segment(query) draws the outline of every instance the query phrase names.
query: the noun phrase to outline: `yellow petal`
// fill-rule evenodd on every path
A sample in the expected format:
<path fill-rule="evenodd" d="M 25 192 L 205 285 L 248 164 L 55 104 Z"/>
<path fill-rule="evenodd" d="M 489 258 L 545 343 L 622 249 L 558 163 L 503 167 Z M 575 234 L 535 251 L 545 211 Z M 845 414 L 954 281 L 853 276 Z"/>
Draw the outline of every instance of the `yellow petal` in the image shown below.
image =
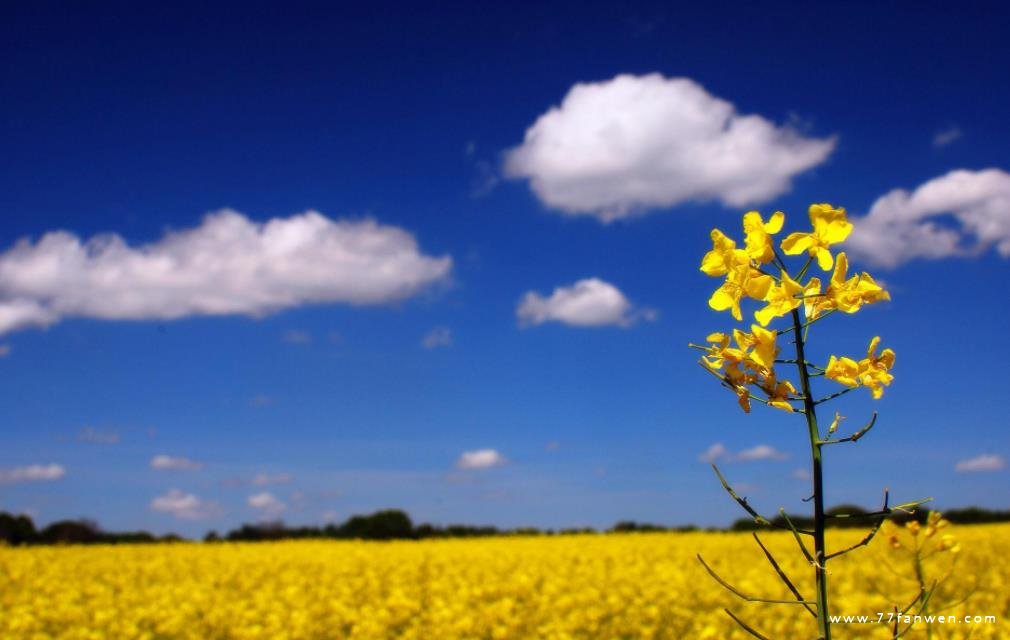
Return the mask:
<path fill-rule="evenodd" d="M 813 237 L 808 233 L 795 232 L 783 239 L 780 246 L 786 255 L 796 255 L 808 250 L 813 245 Z"/>

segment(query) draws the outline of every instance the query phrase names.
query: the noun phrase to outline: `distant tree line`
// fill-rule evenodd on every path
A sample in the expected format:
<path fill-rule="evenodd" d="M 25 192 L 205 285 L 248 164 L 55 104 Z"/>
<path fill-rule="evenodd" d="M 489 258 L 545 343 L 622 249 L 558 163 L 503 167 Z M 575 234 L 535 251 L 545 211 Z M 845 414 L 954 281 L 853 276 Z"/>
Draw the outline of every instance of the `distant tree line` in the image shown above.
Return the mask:
<path fill-rule="evenodd" d="M 408 514 L 401 510 L 389 509 L 366 515 L 354 515 L 343 523 L 318 526 L 289 527 L 282 522 L 245 524 L 222 535 L 212 530 L 203 539 L 207 542 L 230 541 L 260 541 L 294 539 L 350 539 L 375 540 L 488 537 L 510 535 L 549 535 L 583 533 L 601 533 L 594 528 L 542 529 L 531 527 L 501 529 L 491 526 L 414 524 Z M 30 517 L 0 512 L 0 544 L 17 545 L 52 544 L 105 544 L 175 542 L 183 539 L 174 534 L 158 536 L 145 531 L 125 532 L 105 532 L 91 520 L 60 520 L 38 530 Z M 944 511 L 944 517 L 955 524 L 978 524 L 1010 521 L 1010 511 L 995 511 L 972 507 Z M 873 513 L 854 505 L 842 505 L 829 510 L 831 525 L 839 527 L 865 527 Z M 683 532 L 698 530 L 694 525 L 673 527 L 632 521 L 621 521 L 602 533 L 652 532 L 675 531 Z M 745 517 L 733 523 L 729 529 L 735 531 L 755 530 L 763 526 Z M 913 519 L 924 522 L 928 511 L 920 510 L 913 514 L 893 514 L 891 520 L 905 522 Z M 812 523 L 810 517 L 797 515 L 788 517 L 797 528 L 808 528 Z M 773 525 L 786 526 L 785 517 L 779 516 L 772 521 Z M 712 532 L 723 529 L 707 528 Z"/>

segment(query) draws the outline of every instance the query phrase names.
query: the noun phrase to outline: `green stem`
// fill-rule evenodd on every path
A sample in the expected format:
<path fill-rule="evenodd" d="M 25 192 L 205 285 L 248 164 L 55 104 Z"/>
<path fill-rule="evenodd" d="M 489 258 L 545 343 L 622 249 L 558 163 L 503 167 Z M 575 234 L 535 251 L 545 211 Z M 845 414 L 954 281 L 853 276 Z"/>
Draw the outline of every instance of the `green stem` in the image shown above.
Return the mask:
<path fill-rule="evenodd" d="M 826 563 L 824 498 L 821 445 L 809 375 L 804 348 L 805 338 L 801 332 L 802 323 L 798 309 L 792 310 L 797 365 L 804 403 L 804 411 L 807 423 L 811 451 L 814 513 L 814 562 L 819 640 L 831 640 L 829 619 Z"/>

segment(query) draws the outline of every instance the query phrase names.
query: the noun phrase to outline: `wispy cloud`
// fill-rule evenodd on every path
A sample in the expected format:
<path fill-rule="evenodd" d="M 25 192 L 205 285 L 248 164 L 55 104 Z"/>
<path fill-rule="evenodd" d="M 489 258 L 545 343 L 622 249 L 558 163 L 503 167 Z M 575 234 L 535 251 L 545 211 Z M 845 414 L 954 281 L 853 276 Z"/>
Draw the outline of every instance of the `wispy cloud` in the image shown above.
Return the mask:
<path fill-rule="evenodd" d="M 300 345 L 309 344 L 313 342 L 312 334 L 303 330 L 292 329 L 284 332 L 282 336 L 282 341 L 289 344 L 296 344 Z"/>
<path fill-rule="evenodd" d="M 761 444 L 736 452 L 732 452 L 721 443 L 715 443 L 697 457 L 699 461 L 713 463 L 718 461 L 731 462 L 742 462 L 764 460 L 781 461 L 789 458 L 789 454 L 781 451 L 770 445 Z"/>
<path fill-rule="evenodd" d="M 835 148 L 835 138 L 808 138 L 789 125 L 780 126 L 759 115 L 741 115 L 730 102 L 712 95 L 692 79 L 647 75 L 620 75 L 608 81 L 574 84 L 560 105 L 545 112 L 528 128 L 522 144 L 506 153 L 505 172 L 509 177 L 528 179 L 532 190 L 546 206 L 571 216 L 588 215 L 605 222 L 627 217 L 651 209 L 669 207 L 691 201 L 716 201 L 734 209 L 768 201 L 790 190 L 792 178 L 824 162 Z"/>
<path fill-rule="evenodd" d="M 847 244 L 852 253 L 872 263 L 885 267 L 894 267 L 915 259 L 940 259 L 949 257 L 978 255 L 994 247 L 1000 256 L 1010 259 L 1010 173 L 994 168 L 980 171 L 956 170 L 922 184 L 913 191 L 895 189 L 877 199 L 866 216 L 853 218 L 854 228 Z"/>
<path fill-rule="evenodd" d="M 62 479 L 66 474 L 66 469 L 61 465 L 52 463 L 50 464 L 35 464 L 26 466 L 0 469 L 0 484 L 13 484 L 26 482 L 47 481 L 52 481 Z"/>
<path fill-rule="evenodd" d="M 150 462 L 151 469 L 166 470 L 198 470 L 203 468 L 203 464 L 185 457 L 177 457 L 161 454 L 153 457 Z"/>
<path fill-rule="evenodd" d="M 220 511 L 216 503 L 206 501 L 191 493 L 186 493 L 178 489 L 173 488 L 163 495 L 153 499 L 150 504 L 150 509 L 157 512 L 167 513 L 179 519 L 190 520 L 206 519 L 215 515 Z"/>
<path fill-rule="evenodd" d="M 464 470 L 478 470 L 491 468 L 505 465 L 509 461 L 500 453 L 494 449 L 487 448 L 465 452 L 461 454 L 456 463 L 457 468 Z"/>
<path fill-rule="evenodd" d="M 278 484 L 285 484 L 290 483 L 292 479 L 290 475 L 286 473 L 271 474 L 263 473 L 258 473 L 251 481 L 252 486 L 264 486 Z"/>
<path fill-rule="evenodd" d="M 85 241 L 66 231 L 47 232 L 36 242 L 24 238 L 0 256 L 0 333 L 31 326 L 48 326 L 70 316 L 115 320 L 172 319 L 190 316 L 243 315 L 258 316 L 311 303 L 383 304 L 405 299 L 449 276 L 452 258 L 422 255 L 413 236 L 401 228 L 379 224 L 372 220 L 335 221 L 313 211 L 258 224 L 237 211 L 224 210 L 208 215 L 198 227 L 167 234 L 155 244 L 132 246 L 116 234 L 99 235 Z"/>
<path fill-rule="evenodd" d="M 553 322 L 579 327 L 599 327 L 608 326 L 629 327 L 640 319 L 653 320 L 658 316 L 654 310 L 642 308 L 636 309 L 623 293 L 615 286 L 597 278 L 586 278 L 568 286 L 558 286 L 548 297 L 531 290 L 526 293 L 515 311 L 521 326 L 530 326 Z"/>
<path fill-rule="evenodd" d="M 993 454 L 983 454 L 978 456 L 960 461 L 956 463 L 955 468 L 956 472 L 975 472 L 998 471 L 1002 470 L 1006 468 L 1006 462 L 1001 456 Z"/>
<path fill-rule="evenodd" d="M 449 328 L 442 326 L 431 328 L 422 338 L 421 345 L 426 349 L 434 349 L 442 347 L 449 347 L 453 343 L 451 331 Z"/>
<path fill-rule="evenodd" d="M 249 496 L 247 503 L 250 507 L 259 511 L 262 517 L 269 518 L 277 517 L 286 510 L 287 505 L 277 498 L 272 494 L 268 492 L 262 492 Z"/>
<path fill-rule="evenodd" d="M 936 132 L 933 137 L 932 142 L 933 146 L 937 148 L 942 148 L 954 142 L 962 137 L 962 131 L 958 126 L 954 125 L 943 130 Z"/>
<path fill-rule="evenodd" d="M 120 440 L 120 434 L 114 430 L 106 430 L 88 426 L 81 429 L 78 434 L 78 441 L 96 444 L 117 444 Z"/>

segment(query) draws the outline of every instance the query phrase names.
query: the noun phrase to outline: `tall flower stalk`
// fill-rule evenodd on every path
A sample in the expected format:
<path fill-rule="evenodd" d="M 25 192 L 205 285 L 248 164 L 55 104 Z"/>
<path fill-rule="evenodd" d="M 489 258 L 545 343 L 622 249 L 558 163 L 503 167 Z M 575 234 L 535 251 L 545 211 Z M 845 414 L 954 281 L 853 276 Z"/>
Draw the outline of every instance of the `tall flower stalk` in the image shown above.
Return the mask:
<path fill-rule="evenodd" d="M 782 230 L 786 216 L 777 211 L 766 222 L 758 212 L 747 212 L 743 218 L 744 243 L 742 247 L 717 228 L 711 232 L 713 247 L 702 259 L 701 270 L 709 276 L 726 278 L 709 300 L 709 306 L 716 311 L 729 311 L 735 320 L 743 321 L 742 303 L 747 300 L 764 303 L 753 315 L 758 324 L 751 324 L 749 332 L 737 327 L 729 333 L 712 333 L 707 338 L 708 345 L 690 345 L 705 352 L 699 362 L 733 392 L 741 408 L 749 414 L 753 402 L 804 417 L 811 458 L 813 529 L 798 529 L 782 509 L 778 519 L 767 519 L 740 497 L 713 463 L 713 467 L 726 492 L 761 525 L 790 531 L 814 573 L 816 592 L 813 599 L 805 598 L 755 533 L 755 538 L 775 572 L 795 598 L 790 600 L 771 599 L 745 594 L 717 575 L 699 555 L 699 560 L 714 579 L 743 600 L 803 606 L 816 620 L 818 639 L 831 639 L 827 561 L 869 544 L 884 520 L 896 510 L 910 511 L 926 500 L 890 507 L 886 490 L 882 509 L 868 514 L 826 514 L 824 502 L 824 448 L 830 445 L 857 442 L 876 424 L 876 412 L 864 427 L 845 437 L 834 437 L 843 417 L 838 413 L 824 432 L 818 425 L 817 410 L 822 404 L 836 399 L 858 387 L 866 387 L 877 400 L 892 381 L 895 353 L 889 348 L 877 353 L 881 338 L 873 337 L 864 359 L 832 355 L 823 367 L 809 361 L 806 348 L 812 325 L 837 312 L 853 314 L 866 305 L 890 299 L 889 294 L 867 273 L 849 276 L 846 253 L 832 254 L 831 247 L 844 241 L 853 230 L 844 209 L 816 203 L 809 208 L 811 231 L 791 233 L 776 247 L 772 238 Z M 832 552 L 826 548 L 825 533 L 829 518 L 867 517 L 873 524 L 864 539 L 849 547 Z M 817 399 L 812 379 L 819 376 L 843 386 Z M 796 366 L 797 384 L 779 377 L 776 364 Z M 768 639 L 727 608 L 726 613 L 753 637 Z M 807 256 L 798 271 L 790 272 L 784 256 Z M 817 275 L 803 281 L 813 266 L 831 274 L 825 286 Z M 781 358 L 780 338 L 793 344 L 792 357 Z M 812 553 L 804 539 L 809 537 L 814 545 Z M 782 328 L 769 327 L 780 317 Z"/>

